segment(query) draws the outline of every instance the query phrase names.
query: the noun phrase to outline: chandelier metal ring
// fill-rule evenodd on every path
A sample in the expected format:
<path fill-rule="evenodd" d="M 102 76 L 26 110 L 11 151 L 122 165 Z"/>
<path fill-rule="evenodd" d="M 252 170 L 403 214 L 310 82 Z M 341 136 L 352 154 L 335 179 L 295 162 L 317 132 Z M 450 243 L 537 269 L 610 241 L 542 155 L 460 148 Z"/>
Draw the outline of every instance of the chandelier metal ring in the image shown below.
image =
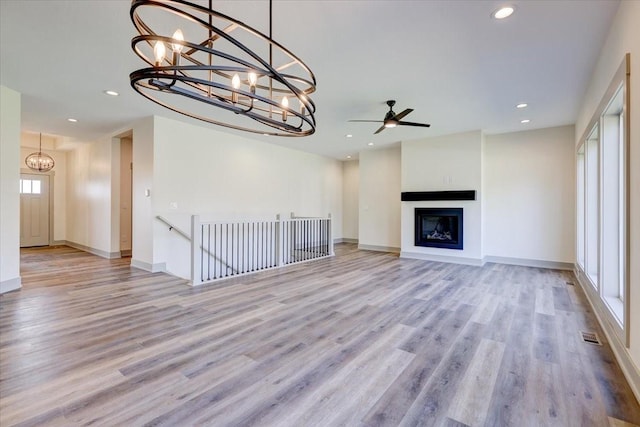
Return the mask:
<path fill-rule="evenodd" d="M 133 0 L 130 12 L 132 21 L 139 34 L 132 39 L 131 44 L 135 53 L 150 66 L 130 73 L 131 86 L 143 96 L 164 107 L 190 117 L 210 123 L 248 132 L 279 136 L 306 136 L 315 133 L 315 105 L 309 95 L 316 91 L 316 77 L 302 60 L 268 36 L 238 20 L 213 10 L 209 0 L 209 9 L 183 0 Z M 171 36 L 151 28 L 143 18 L 146 10 L 161 14 L 161 24 L 169 17 L 179 17 L 187 33 L 184 38 L 176 32 Z M 202 104 L 194 104 L 194 108 L 177 105 L 185 100 L 196 101 L 236 113 L 224 120 L 198 108 Z M 266 60 L 255 51 L 259 48 L 270 53 Z M 280 65 L 274 66 L 274 50 Z M 165 57 L 166 45 L 173 53 Z M 199 42 L 188 41 L 186 35 L 193 37 Z M 252 42 L 251 48 L 247 46 L 249 35 Z M 243 122 L 242 116 L 253 120 Z M 178 99 L 172 95 L 182 95 Z"/>

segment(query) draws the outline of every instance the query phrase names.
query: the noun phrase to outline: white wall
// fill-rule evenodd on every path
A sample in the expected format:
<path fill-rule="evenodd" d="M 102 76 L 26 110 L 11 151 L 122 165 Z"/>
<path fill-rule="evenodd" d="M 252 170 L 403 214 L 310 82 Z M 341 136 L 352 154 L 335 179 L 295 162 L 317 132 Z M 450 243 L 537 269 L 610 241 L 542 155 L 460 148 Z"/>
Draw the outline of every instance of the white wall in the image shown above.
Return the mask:
<path fill-rule="evenodd" d="M 433 191 L 476 190 L 476 201 L 434 201 L 402 202 L 402 251 L 401 256 L 440 259 L 481 264 L 482 260 L 482 212 L 481 207 L 482 151 L 482 135 L 480 131 L 474 131 L 459 134 L 402 142 L 402 192 Z M 420 247 L 414 245 L 414 208 L 427 208 L 447 207 L 464 209 L 463 232 L 464 237 L 463 250 Z"/>
<path fill-rule="evenodd" d="M 55 160 L 55 165 L 53 169 L 53 185 L 52 189 L 53 197 L 53 241 L 66 241 L 66 152 L 47 149 L 45 149 L 44 138 L 43 136 L 43 147 L 42 152 L 51 156 Z M 25 142 L 26 133 L 22 133 L 22 145 L 20 151 L 20 157 L 19 166 L 22 172 L 29 171 L 23 160 L 30 154 L 38 151 L 38 144 L 34 148 L 32 142 Z"/>
<path fill-rule="evenodd" d="M 77 148 L 67 153 L 67 176 L 66 185 L 67 207 L 66 241 L 103 256 L 111 257 L 118 255 L 113 253 L 111 242 L 112 217 L 111 213 L 112 193 L 111 189 L 112 171 L 112 144 L 111 137 L 97 142 L 90 142 L 79 144 Z"/>
<path fill-rule="evenodd" d="M 620 5 L 606 41 L 599 56 L 598 61 L 590 80 L 576 123 L 576 145 L 585 132 L 589 122 L 621 62 L 626 53 L 631 53 L 631 83 L 630 108 L 631 112 L 630 123 L 630 180 L 631 184 L 630 195 L 630 261 L 630 314 L 630 346 L 628 350 L 619 345 L 617 350 L 619 357 L 630 358 L 632 366 L 625 367 L 625 360 L 621 360 L 621 364 L 626 371 L 635 393 L 640 399 L 640 377 L 638 373 L 640 366 L 640 317 L 636 314 L 640 312 L 640 251 L 640 81 L 640 10 L 640 1 L 622 1 Z"/>
<path fill-rule="evenodd" d="M 153 190 L 154 156 L 153 149 L 154 127 L 154 117 L 147 117 L 133 124 L 132 145 L 133 168 L 132 181 L 132 265 L 149 270 L 162 270 L 163 266 L 154 264 L 153 243 L 153 232 L 154 224 L 152 204 Z M 149 198 L 144 194 L 147 189 L 151 192 Z"/>
<path fill-rule="evenodd" d="M 342 222 L 343 232 L 342 237 L 345 239 L 358 239 L 359 230 L 358 226 L 359 220 L 359 164 L 358 160 L 352 160 L 342 162 L 343 176 L 343 213 Z"/>
<path fill-rule="evenodd" d="M 483 152 L 484 255 L 488 256 L 569 263 L 573 263 L 575 256 L 575 206 L 574 126 L 566 126 L 553 128 L 486 136 Z"/>
<path fill-rule="evenodd" d="M 400 247 L 400 192 L 401 161 L 400 147 L 383 149 L 360 152 L 359 165 L 359 185 L 360 189 L 358 234 L 359 248 L 398 251 Z"/>
<path fill-rule="evenodd" d="M 152 199 L 153 215 L 163 215 L 184 231 L 190 232 L 190 214 L 200 214 L 202 219 L 223 220 L 242 218 L 274 218 L 278 214 L 288 217 L 292 211 L 299 216 L 325 216 L 330 213 L 337 220 L 333 222 L 333 237 L 342 237 L 342 163 L 337 160 L 224 133 L 207 128 L 159 117 L 154 117 L 153 164 L 154 173 Z M 166 262 L 167 270 L 182 277 L 189 277 L 188 242 L 154 219 L 153 263 Z M 138 167 L 135 155 L 138 139 L 134 128 L 134 172 Z"/>
<path fill-rule="evenodd" d="M 20 239 L 20 224 L 19 169 L 21 112 L 21 94 L 4 86 L 0 86 L 0 228 L 0 293 L 7 292 L 21 287 L 19 263 L 20 259 L 19 249 Z"/>

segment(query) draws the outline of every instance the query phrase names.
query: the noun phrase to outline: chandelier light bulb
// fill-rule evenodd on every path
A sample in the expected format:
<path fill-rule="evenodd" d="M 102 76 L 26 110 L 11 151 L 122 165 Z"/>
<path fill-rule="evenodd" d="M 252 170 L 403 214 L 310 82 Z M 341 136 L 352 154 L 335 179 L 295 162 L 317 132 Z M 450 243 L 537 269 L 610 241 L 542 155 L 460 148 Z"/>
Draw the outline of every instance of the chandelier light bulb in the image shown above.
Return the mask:
<path fill-rule="evenodd" d="M 239 89 L 240 87 L 240 79 L 238 75 L 239 74 L 235 74 L 232 79 L 232 87 L 235 89 Z"/>
<path fill-rule="evenodd" d="M 159 41 L 155 43 L 154 49 L 154 53 L 156 64 L 156 66 L 160 66 L 164 60 L 166 50 L 163 42 Z"/>
<path fill-rule="evenodd" d="M 282 104 L 283 108 L 285 108 L 285 109 L 289 107 L 289 102 L 287 96 L 283 97 L 281 104 Z M 283 109 L 282 113 L 282 117 L 283 121 L 286 121 L 287 119 L 287 111 Z"/>
<path fill-rule="evenodd" d="M 257 77 L 256 73 L 252 72 L 249 72 L 248 75 L 249 82 L 251 87 L 255 87 L 257 83 Z"/>
<path fill-rule="evenodd" d="M 184 41 L 184 37 L 182 31 L 178 28 L 174 33 L 172 37 L 174 39 L 180 41 Z M 178 43 L 172 43 L 172 48 L 174 52 L 179 53 L 183 50 L 183 45 Z"/>
<path fill-rule="evenodd" d="M 234 91 L 240 88 L 240 79 L 238 75 L 239 74 L 235 74 L 232 79 L 232 86 L 234 90 L 233 92 L 232 90 L 232 101 L 233 103 L 237 103 L 238 99 L 238 93 Z"/>

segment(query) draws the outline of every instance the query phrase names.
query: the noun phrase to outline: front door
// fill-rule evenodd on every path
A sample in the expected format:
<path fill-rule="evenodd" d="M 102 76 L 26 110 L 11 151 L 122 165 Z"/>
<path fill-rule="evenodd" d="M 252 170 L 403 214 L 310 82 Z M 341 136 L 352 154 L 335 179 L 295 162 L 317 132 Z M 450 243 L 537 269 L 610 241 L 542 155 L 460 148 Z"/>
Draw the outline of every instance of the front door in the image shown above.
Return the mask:
<path fill-rule="evenodd" d="M 49 226 L 50 222 L 49 213 L 49 175 L 27 174 L 21 174 L 20 185 L 20 204 L 21 222 L 20 247 L 45 246 L 49 245 Z"/>

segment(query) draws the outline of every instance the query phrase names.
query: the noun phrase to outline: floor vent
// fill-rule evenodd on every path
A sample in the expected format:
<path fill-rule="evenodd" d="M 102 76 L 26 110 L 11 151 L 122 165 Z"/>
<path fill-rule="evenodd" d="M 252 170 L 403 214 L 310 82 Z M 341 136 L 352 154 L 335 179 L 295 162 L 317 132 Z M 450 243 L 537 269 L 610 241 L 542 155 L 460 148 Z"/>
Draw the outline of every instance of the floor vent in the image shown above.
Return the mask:
<path fill-rule="evenodd" d="M 598 335 L 594 332 L 581 332 L 581 336 L 583 341 L 589 343 L 597 345 L 602 345 L 600 341 L 599 340 Z"/>
<path fill-rule="evenodd" d="M 572 283 L 574 282 L 568 281 L 567 280 L 566 285 L 573 286 L 576 284 Z"/>

